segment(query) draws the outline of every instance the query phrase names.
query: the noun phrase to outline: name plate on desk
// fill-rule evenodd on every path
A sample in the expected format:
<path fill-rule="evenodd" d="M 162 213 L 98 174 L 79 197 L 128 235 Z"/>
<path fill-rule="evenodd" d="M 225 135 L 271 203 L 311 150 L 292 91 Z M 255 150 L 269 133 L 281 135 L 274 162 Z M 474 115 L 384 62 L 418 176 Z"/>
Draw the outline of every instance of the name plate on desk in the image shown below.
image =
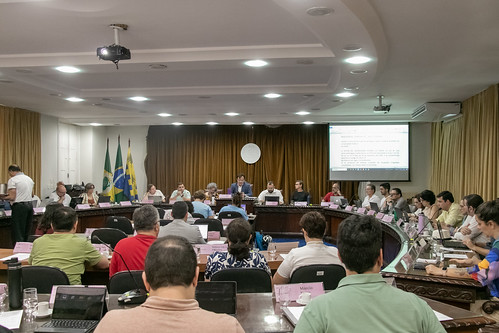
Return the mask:
<path fill-rule="evenodd" d="M 373 210 L 369 210 L 367 213 L 368 216 L 372 216 L 375 215 L 376 212 Z"/>
<path fill-rule="evenodd" d="M 232 195 L 230 194 L 219 194 L 219 199 L 231 199 L 232 197 Z"/>
<path fill-rule="evenodd" d="M 12 214 L 12 210 L 6 210 L 5 212 L 5 216 L 10 217 Z"/>
<path fill-rule="evenodd" d="M 220 231 L 208 231 L 207 234 L 207 239 L 208 241 L 215 240 L 220 240 Z"/>
<path fill-rule="evenodd" d="M 375 217 L 378 219 L 382 219 L 384 217 L 384 213 L 378 212 L 380 213 L 377 213 Z"/>
<path fill-rule="evenodd" d="M 108 252 L 109 252 L 109 248 L 107 247 L 103 244 L 92 244 L 92 245 L 97 251 L 101 253 Z"/>
<path fill-rule="evenodd" d="M 291 301 L 296 301 L 299 297 L 301 293 L 306 292 L 310 293 L 312 299 L 320 295 L 324 294 L 324 288 L 322 282 L 316 282 L 314 283 L 304 283 L 290 284 L 274 285 L 276 298 L 276 302 Z"/>
<path fill-rule="evenodd" d="M 30 253 L 32 249 L 33 243 L 29 242 L 17 242 L 13 250 L 14 255 L 15 254 L 18 253 Z"/>
<path fill-rule="evenodd" d="M 298 206 L 302 207 L 303 206 L 307 206 L 307 202 L 305 201 L 296 201 L 298 202 L 294 202 L 294 206 Z"/>
<path fill-rule="evenodd" d="M 211 200 L 204 200 L 204 204 L 209 205 L 211 205 Z"/>
<path fill-rule="evenodd" d="M 348 205 L 345 209 L 345 211 L 350 211 L 350 213 L 353 209 L 353 206 Z"/>
<path fill-rule="evenodd" d="M 45 207 L 35 207 L 37 208 L 33 208 L 34 214 L 40 214 L 45 212 Z"/>
<path fill-rule="evenodd" d="M 176 201 L 177 200 L 171 200 L 170 199 L 169 204 L 173 205 Z"/>
<path fill-rule="evenodd" d="M 89 209 L 91 208 L 89 204 L 79 204 L 77 205 L 76 206 L 76 210 L 84 210 Z"/>
<path fill-rule="evenodd" d="M 132 205 L 130 201 L 123 201 L 119 203 L 121 204 L 119 205 L 124 206 L 130 206 Z"/>
<path fill-rule="evenodd" d="M 154 200 L 142 200 L 141 203 L 148 204 L 153 204 L 154 202 Z"/>
<path fill-rule="evenodd" d="M 100 203 L 98 204 L 100 208 L 109 208 L 111 207 L 111 203 L 110 202 L 106 202 L 104 203 Z"/>
<path fill-rule="evenodd" d="M 265 205 L 270 206 L 277 206 L 278 204 L 278 202 L 276 201 L 267 201 L 266 200 Z"/>
<path fill-rule="evenodd" d="M 388 215 L 384 215 L 386 216 L 383 216 L 382 221 L 384 222 L 391 223 L 393 220 L 393 216 Z"/>
<path fill-rule="evenodd" d="M 221 221 L 223 226 L 226 226 L 235 219 L 222 219 Z"/>
<path fill-rule="evenodd" d="M 321 202 L 321 206 L 324 207 L 329 207 L 330 206 L 330 202 Z"/>
<path fill-rule="evenodd" d="M 357 213 L 361 214 L 365 214 L 366 208 L 358 208 Z"/>
<path fill-rule="evenodd" d="M 193 246 L 200 249 L 200 254 L 211 254 L 216 251 L 221 252 L 227 252 L 228 250 L 228 245 L 226 244 L 197 244 L 193 245 Z"/>
<path fill-rule="evenodd" d="M 330 204 L 329 208 L 334 209 L 339 209 L 339 205 L 335 204 Z"/>

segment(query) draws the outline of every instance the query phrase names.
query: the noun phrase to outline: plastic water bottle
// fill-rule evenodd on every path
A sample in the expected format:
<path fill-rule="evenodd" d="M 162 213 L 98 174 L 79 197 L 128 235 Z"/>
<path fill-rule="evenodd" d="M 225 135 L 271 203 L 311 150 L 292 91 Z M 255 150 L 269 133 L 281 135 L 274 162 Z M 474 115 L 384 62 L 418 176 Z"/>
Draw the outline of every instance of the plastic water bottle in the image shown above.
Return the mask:
<path fill-rule="evenodd" d="M 418 216 L 418 233 L 421 233 L 425 226 L 425 215 L 422 213 L 421 212 Z"/>

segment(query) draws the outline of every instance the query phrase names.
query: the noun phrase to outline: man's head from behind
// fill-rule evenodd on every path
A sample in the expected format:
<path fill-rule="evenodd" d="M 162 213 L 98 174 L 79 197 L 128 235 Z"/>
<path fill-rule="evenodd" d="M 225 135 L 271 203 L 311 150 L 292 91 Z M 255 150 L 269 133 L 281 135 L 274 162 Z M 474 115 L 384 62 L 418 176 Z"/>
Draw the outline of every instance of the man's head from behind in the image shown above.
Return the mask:
<path fill-rule="evenodd" d="M 53 228 L 55 232 L 70 232 L 75 228 L 77 220 L 77 215 L 74 209 L 69 207 L 60 207 L 53 212 L 52 217 L 51 223 Z"/>
<path fill-rule="evenodd" d="M 310 212 L 303 215 L 299 222 L 299 224 L 310 238 L 318 239 L 322 239 L 324 235 L 326 227 L 326 222 L 324 217 L 321 213 L 317 212 Z"/>
<path fill-rule="evenodd" d="M 353 215 L 346 219 L 340 224 L 338 232 L 338 249 L 341 261 L 343 262 L 347 270 L 361 274 L 373 270 L 378 272 L 382 264 L 382 232 L 380 223 L 372 216 L 365 215 L 361 216 Z"/>
<path fill-rule="evenodd" d="M 152 244 L 148 251 L 145 261 L 145 266 L 143 278 L 147 289 L 154 292 L 161 288 L 176 287 L 193 288 L 189 293 L 190 298 L 194 298 L 195 288 L 197 284 L 198 269 L 197 264 L 197 257 L 191 244 L 185 238 L 178 236 L 167 236 L 158 239 Z"/>
<path fill-rule="evenodd" d="M 172 209 L 172 217 L 175 219 L 185 219 L 188 211 L 188 207 L 186 203 L 183 201 L 177 201 L 173 204 Z"/>
<path fill-rule="evenodd" d="M 137 232 L 144 231 L 151 231 L 158 228 L 159 224 L 159 215 L 158 211 L 154 206 L 150 205 L 145 205 L 135 210 L 133 214 L 134 228 Z"/>

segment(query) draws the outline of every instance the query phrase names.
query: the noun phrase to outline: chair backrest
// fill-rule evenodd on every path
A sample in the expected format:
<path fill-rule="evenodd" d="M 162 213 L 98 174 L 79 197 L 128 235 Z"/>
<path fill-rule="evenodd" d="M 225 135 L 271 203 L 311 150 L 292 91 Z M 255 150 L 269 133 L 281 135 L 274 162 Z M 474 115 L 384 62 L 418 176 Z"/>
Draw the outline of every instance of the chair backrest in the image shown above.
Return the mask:
<path fill-rule="evenodd" d="M 219 220 L 224 219 L 233 219 L 237 218 L 242 217 L 242 214 L 238 212 L 233 212 L 225 211 L 223 212 L 219 212 L 218 218 Z"/>
<path fill-rule="evenodd" d="M 193 218 L 200 218 L 200 219 L 204 218 L 204 215 L 203 215 L 199 213 L 194 212 L 191 214 Z"/>
<path fill-rule="evenodd" d="M 38 238 L 42 236 L 40 235 L 29 235 L 27 241 L 27 242 L 31 242 L 31 243 Z"/>
<path fill-rule="evenodd" d="M 22 278 L 22 288 L 37 288 L 38 293 L 42 293 L 47 294 L 51 293 L 53 285 L 69 285 L 70 283 L 66 273 L 59 269 L 60 268 L 45 266 L 24 266 L 21 268 Z"/>
<path fill-rule="evenodd" d="M 313 265 L 305 266 L 301 267 L 294 271 L 290 279 L 290 283 L 298 283 L 319 282 L 323 282 L 325 290 L 333 290 L 337 288 L 339 282 L 342 278 L 346 276 L 346 272 L 343 266 L 335 264 L 330 264 L 328 265 Z"/>
<path fill-rule="evenodd" d="M 164 226 L 168 224 L 174 220 L 169 220 L 161 219 L 160 222 L 160 226 Z"/>
<path fill-rule="evenodd" d="M 299 243 L 300 242 L 271 242 L 268 247 L 269 249 L 275 246 L 277 252 L 284 252 L 286 253 L 292 250 L 293 249 L 298 247 Z"/>
<path fill-rule="evenodd" d="M 270 275 L 265 270 L 257 268 L 227 268 L 217 272 L 212 276 L 211 281 L 235 281 L 237 284 L 237 293 L 255 293 L 272 292 L 271 281 Z"/>
<path fill-rule="evenodd" d="M 142 279 L 142 275 L 143 271 L 141 270 L 131 270 L 132 275 L 131 277 L 128 271 L 121 271 L 116 273 L 111 277 L 109 281 L 109 285 L 108 289 L 110 294 L 121 294 L 134 289 L 137 289 L 137 284 L 140 288 L 145 290 L 145 286 Z"/>
<path fill-rule="evenodd" d="M 134 231 L 132 225 L 130 221 L 127 217 L 121 216 L 109 216 L 107 218 L 105 227 L 108 228 L 113 228 L 118 229 L 124 232 L 128 235 L 133 235 Z"/>
<path fill-rule="evenodd" d="M 157 207 L 155 208 L 157 208 L 160 219 L 162 219 L 163 218 L 165 214 L 165 210 L 163 208 Z"/>
<path fill-rule="evenodd" d="M 208 224 L 208 231 L 220 231 L 222 237 L 223 235 L 224 237 L 224 231 L 222 223 L 220 220 L 216 219 L 202 218 L 204 219 L 200 219 L 196 220 L 195 224 Z"/>
<path fill-rule="evenodd" d="M 127 234 L 122 231 L 118 229 L 112 228 L 101 228 L 93 231 L 91 235 L 91 239 L 92 243 L 100 243 L 100 242 L 96 240 L 95 241 L 93 236 L 96 236 L 100 238 L 104 243 L 109 244 L 113 249 L 120 240 L 128 237 Z"/>

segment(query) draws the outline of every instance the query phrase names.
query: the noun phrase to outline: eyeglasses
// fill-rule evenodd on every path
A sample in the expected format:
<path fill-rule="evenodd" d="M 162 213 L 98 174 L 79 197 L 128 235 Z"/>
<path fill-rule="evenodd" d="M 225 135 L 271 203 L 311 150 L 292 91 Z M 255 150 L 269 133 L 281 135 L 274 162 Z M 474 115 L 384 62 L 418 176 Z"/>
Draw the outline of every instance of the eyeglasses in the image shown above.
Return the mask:
<path fill-rule="evenodd" d="M 390 193 L 390 196 L 394 196 L 398 195 L 398 193 Z"/>

